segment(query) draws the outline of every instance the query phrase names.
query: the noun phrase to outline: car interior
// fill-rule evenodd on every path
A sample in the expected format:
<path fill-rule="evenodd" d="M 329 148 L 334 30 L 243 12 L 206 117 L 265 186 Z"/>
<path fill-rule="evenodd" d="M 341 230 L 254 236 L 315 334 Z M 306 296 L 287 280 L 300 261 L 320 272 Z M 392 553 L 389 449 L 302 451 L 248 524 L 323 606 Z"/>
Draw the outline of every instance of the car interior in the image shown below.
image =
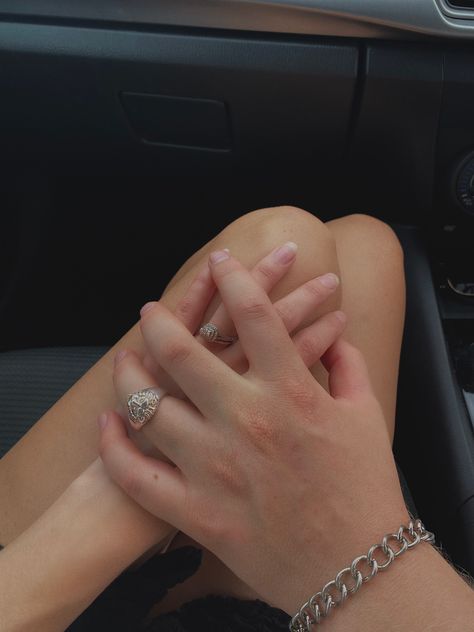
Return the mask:
<path fill-rule="evenodd" d="M 284 204 L 299 206 L 326 220 L 359 211 L 385 220 L 396 230 L 405 252 L 408 305 L 400 374 L 395 452 L 421 517 L 452 561 L 474 575 L 474 4 L 473 0 L 80 0 L 0 0 L 0 131 L 3 246 L 0 251 L 0 456 L 5 453 L 35 420 L 136 320 L 137 307 L 159 295 L 182 262 L 232 220 L 253 209 Z M 17 404 L 21 389 L 28 397 L 21 409 Z"/>

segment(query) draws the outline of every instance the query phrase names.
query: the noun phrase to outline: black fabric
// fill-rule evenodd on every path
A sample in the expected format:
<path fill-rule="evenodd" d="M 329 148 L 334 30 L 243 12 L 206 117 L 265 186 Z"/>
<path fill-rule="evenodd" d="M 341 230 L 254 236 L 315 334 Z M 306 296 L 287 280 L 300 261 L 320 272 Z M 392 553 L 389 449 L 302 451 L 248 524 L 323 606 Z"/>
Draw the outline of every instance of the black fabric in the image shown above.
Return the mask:
<path fill-rule="evenodd" d="M 201 563 L 201 551 L 192 547 L 183 547 L 152 558 L 136 571 L 122 573 L 69 628 L 67 632 L 206 632 L 281 632 L 288 629 L 289 618 L 287 614 L 260 601 L 244 601 L 229 597 L 210 596 L 187 603 L 178 610 L 147 621 L 146 616 L 153 605 L 161 600 L 170 588 L 194 574 Z M 53 348 L 0 353 L 0 457 L 9 450 L 45 411 L 53 404 L 106 352 L 107 348 Z M 416 515 L 416 509 L 403 476 L 399 471 L 404 496 L 412 515 Z"/>
<path fill-rule="evenodd" d="M 197 599 L 185 604 L 177 610 L 154 618 L 148 616 L 151 608 L 163 598 L 171 588 L 194 574 L 200 565 L 202 555 L 199 549 L 190 546 L 173 550 L 151 558 L 136 571 L 122 573 L 64 632 L 259 632 L 283 632 L 287 630 L 290 618 L 286 613 L 259 600 L 241 600 L 231 597 L 213 596 Z"/>
<path fill-rule="evenodd" d="M 231 597 L 209 596 L 186 603 L 177 611 L 158 617 L 145 628 L 145 632 L 206 632 L 210 631 L 229 632 L 283 632 L 288 630 L 290 618 L 286 613 L 259 600 L 240 600 Z"/>
<path fill-rule="evenodd" d="M 108 350 L 104 347 L 72 347 L 23 350 L 0 353 L 0 459 L 29 429 L 76 381 Z"/>
<path fill-rule="evenodd" d="M 405 477 L 401 469 L 397 463 L 397 469 L 400 483 L 405 503 L 413 519 L 419 518 L 419 516 L 414 499 L 412 495 L 409 487 Z"/>
<path fill-rule="evenodd" d="M 185 604 L 178 610 L 153 618 L 147 616 L 153 605 L 159 602 L 166 594 L 169 589 L 193 575 L 201 564 L 201 551 L 193 547 L 183 547 L 152 558 L 136 571 L 124 573 L 113 582 L 75 622 L 65 632 L 153 632 L 204 632 L 209 630 L 223 632 L 281 632 L 288 629 L 289 618 L 287 614 L 258 600 L 244 601 L 229 597 L 211 596 L 195 600 Z"/>
<path fill-rule="evenodd" d="M 67 630 L 67 632 L 104 632 L 108 630 L 115 632 L 130 632 L 145 627 L 141 625 L 152 606 L 163 598 L 169 589 L 188 578 L 198 569 L 201 562 L 201 551 L 192 547 L 183 547 L 152 558 L 144 564 L 136 571 L 122 573 Z"/>

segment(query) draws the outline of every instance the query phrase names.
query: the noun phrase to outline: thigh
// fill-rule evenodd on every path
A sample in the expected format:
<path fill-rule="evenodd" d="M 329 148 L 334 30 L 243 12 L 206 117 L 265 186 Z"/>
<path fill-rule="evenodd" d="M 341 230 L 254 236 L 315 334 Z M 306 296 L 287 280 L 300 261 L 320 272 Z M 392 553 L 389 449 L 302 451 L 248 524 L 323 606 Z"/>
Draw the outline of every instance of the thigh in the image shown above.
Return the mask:
<path fill-rule="evenodd" d="M 384 411 L 388 430 L 393 441 L 399 362 L 405 315 L 405 285 L 403 252 L 397 237 L 389 226 L 375 218 L 364 215 L 352 215 L 327 223 L 335 239 L 343 286 L 341 309 L 348 315 L 348 322 L 344 337 L 361 350 L 366 360 L 374 389 Z"/>
<path fill-rule="evenodd" d="M 139 329 L 135 326 L 41 418 L 23 438 L 0 462 L 0 543 L 7 544 L 32 523 L 97 456 L 98 435 L 96 420 L 102 410 L 115 407 L 115 395 L 111 377 L 114 354 L 121 348 L 135 349 L 139 354 L 144 350 Z M 290 272 L 274 291 L 272 297 L 276 299 L 315 275 L 331 271 L 339 274 L 334 237 L 324 224 L 305 211 L 290 207 L 257 210 L 243 216 L 228 226 L 186 263 L 171 282 L 161 299 L 172 309 L 183 294 L 200 265 L 205 263 L 208 253 L 213 249 L 227 247 L 247 266 L 251 266 L 274 247 L 288 240 L 295 241 L 299 247 L 298 257 Z M 312 315 L 310 321 L 325 312 L 340 307 L 340 291 L 318 311 Z"/>
<path fill-rule="evenodd" d="M 351 215 L 325 224 L 334 238 L 337 253 L 338 267 L 342 282 L 341 309 L 349 316 L 345 337 L 362 351 L 367 361 L 374 389 L 385 413 L 387 428 L 393 439 L 399 359 L 405 312 L 405 288 L 402 250 L 394 233 L 387 225 L 372 217 L 360 215 Z M 154 610 L 154 615 L 171 611 L 187 601 L 210 594 L 218 594 L 235 596 L 245 599 L 258 598 L 250 589 L 229 572 L 210 551 L 203 551 L 203 564 L 195 575 L 169 592 L 167 596 Z M 318 252 L 317 244 L 310 246 L 311 257 L 305 261 L 307 272 L 301 271 L 302 277 L 312 276 L 317 266 Z M 171 548 L 196 544 L 183 534 L 179 534 Z M 324 370 L 319 366 L 314 368 L 314 375 L 325 384 Z"/>

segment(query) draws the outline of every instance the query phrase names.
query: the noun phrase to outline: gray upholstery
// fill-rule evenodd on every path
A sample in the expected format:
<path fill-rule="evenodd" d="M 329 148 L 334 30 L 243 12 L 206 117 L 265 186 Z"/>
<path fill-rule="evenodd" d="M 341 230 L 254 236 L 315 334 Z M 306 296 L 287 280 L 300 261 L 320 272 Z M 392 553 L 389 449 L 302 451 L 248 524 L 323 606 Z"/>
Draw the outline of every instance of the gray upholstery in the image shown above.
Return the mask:
<path fill-rule="evenodd" d="M 108 350 L 104 347 L 67 347 L 24 350 L 0 353 L 0 457 L 4 455 L 55 402 Z"/>

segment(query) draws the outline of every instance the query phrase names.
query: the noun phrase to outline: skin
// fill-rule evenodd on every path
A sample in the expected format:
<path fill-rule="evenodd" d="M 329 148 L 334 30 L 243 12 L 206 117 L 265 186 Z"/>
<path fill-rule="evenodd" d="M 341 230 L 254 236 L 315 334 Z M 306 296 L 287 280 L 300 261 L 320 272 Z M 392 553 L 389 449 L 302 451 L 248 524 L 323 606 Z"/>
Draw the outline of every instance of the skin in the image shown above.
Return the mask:
<path fill-rule="evenodd" d="M 348 317 L 346 339 L 357 345 L 367 360 L 374 389 L 384 411 L 384 421 L 392 435 L 399 353 L 404 313 L 404 285 L 401 249 L 391 230 L 379 221 L 365 216 L 350 216 L 324 225 L 312 215 L 291 207 L 265 209 L 244 216 L 232 224 L 190 259 L 177 274 L 164 294 L 163 301 L 168 308 L 175 309 L 199 267 L 206 261 L 209 250 L 227 247 L 248 267 L 254 266 L 260 257 L 288 239 L 297 242 L 299 249 L 296 262 L 271 293 L 272 300 L 277 300 L 302 283 L 324 272 L 333 271 L 342 278 L 342 287 L 312 314 L 308 322 L 341 307 Z M 134 327 L 113 349 L 66 394 L 0 462 L 0 504 L 3 508 L 0 524 L 0 542 L 6 544 L 13 541 L 47 510 L 75 478 L 79 476 L 97 456 L 98 433 L 95 420 L 102 409 L 116 406 L 116 398 L 111 378 L 115 353 L 121 349 L 132 349 L 140 356 L 145 352 L 139 328 Z M 165 606 L 173 607 L 183 601 L 212 591 L 243 596 L 253 593 L 211 555 L 205 555 L 203 571 L 171 593 Z M 326 372 L 318 366 L 314 373 L 322 384 L 326 383 Z M 217 309 L 218 300 L 214 299 L 207 312 L 205 320 L 210 319 Z M 174 545 L 179 546 L 187 540 L 181 535 Z"/>
<path fill-rule="evenodd" d="M 0 461 L 0 504 L 2 511 L 0 522 L 0 542 L 5 546 L 32 524 L 60 495 L 73 480 L 97 458 L 98 434 L 96 419 L 104 408 L 113 408 L 116 404 L 112 379 L 114 356 L 122 349 L 132 349 L 140 355 L 144 353 L 143 341 L 138 327 L 134 326 L 113 348 L 62 397 Z M 286 241 L 291 240 L 299 245 L 298 258 L 288 275 L 280 282 L 271 294 L 273 300 L 277 300 L 308 280 L 326 272 L 334 272 L 340 276 L 334 238 L 321 222 L 306 212 L 288 207 L 266 209 L 248 214 L 229 226 L 185 263 L 171 282 L 162 298 L 168 308 L 175 310 L 197 272 L 204 265 L 210 249 L 226 246 L 239 256 L 250 269 L 266 254 Z M 339 308 L 341 300 L 340 289 L 332 298 L 312 315 L 311 321 L 324 314 Z M 215 297 L 206 313 L 206 322 L 213 316 L 220 302 Z"/>
<path fill-rule="evenodd" d="M 3 632 L 63 632 L 116 576 L 166 534 L 167 526 L 136 506 L 107 476 L 100 462 L 96 461 L 84 471 L 34 523 L 0 553 L 0 597 L 1 627 Z"/>
<path fill-rule="evenodd" d="M 270 498 L 286 496 L 282 506 L 287 522 L 280 519 L 275 506 L 270 512 L 272 524 L 264 522 L 258 529 L 260 536 L 268 529 L 269 547 L 275 534 L 274 522 L 288 527 L 288 516 L 297 515 L 299 505 L 309 505 L 307 516 L 301 515 L 305 525 L 315 512 L 327 521 L 318 538 L 327 530 L 333 534 L 339 521 L 345 524 L 348 532 L 340 531 L 352 548 L 355 540 L 349 537 L 349 526 L 369 516 L 372 503 L 382 506 L 381 523 L 371 528 L 379 531 L 383 522 L 404 522 L 407 518 L 380 405 L 372 394 L 368 373 L 358 353 L 346 343 L 338 342 L 322 357 L 329 372 L 330 397 L 313 378 L 296 352 L 275 309 L 247 272 L 236 260 L 222 252 L 211 256 L 211 269 L 222 298 L 236 326 L 240 343 L 250 366 L 241 377 L 197 342 L 176 318 L 160 303 L 150 304 L 142 311 L 141 329 L 146 343 L 157 363 L 175 380 L 194 406 L 170 396 L 163 401 L 162 410 L 150 421 L 150 430 L 160 449 L 179 469 L 141 455 L 118 424 L 110 430 L 102 418 L 101 456 L 112 478 L 149 511 L 157 514 L 214 550 L 219 550 L 219 540 L 230 532 L 235 546 L 235 561 L 241 557 L 241 544 L 253 539 L 256 543 L 251 560 L 259 559 L 257 549 L 266 543 L 245 533 L 253 527 L 260 508 L 274 505 Z M 374 455 L 370 467 L 360 467 L 361 478 L 355 486 L 347 485 L 347 480 L 356 478 L 359 468 L 354 471 L 353 462 L 363 462 L 371 432 Z M 270 465 L 287 461 L 287 467 L 269 478 L 266 472 Z M 263 498 L 255 499 L 254 491 L 263 479 L 269 486 Z M 309 475 L 314 467 L 314 454 L 322 471 L 317 481 Z M 255 470 L 258 453 L 263 453 L 265 466 Z M 339 504 L 332 513 L 330 499 L 335 496 Z M 289 542 L 279 543 L 277 538 L 276 549 L 288 549 Z M 315 495 L 313 487 L 319 492 L 313 504 L 304 502 Z M 353 500 L 355 490 L 360 490 L 361 498 Z M 310 541 L 311 532 L 303 535 L 303 541 Z M 140 375 L 145 384 L 152 376 Z M 295 569 L 303 561 L 296 556 Z M 198 444 L 197 457 L 190 457 Z M 305 472 L 304 463 L 309 463 L 310 471 Z M 241 525 L 242 520 L 248 520 L 251 525 Z M 325 450 L 317 449 L 322 440 Z M 338 473 L 337 481 L 333 481 L 335 469 Z M 228 563 L 226 555 L 218 556 Z"/>
<path fill-rule="evenodd" d="M 0 557 L 0 607 L 3 629 L 10 631 L 37 630 L 62 630 L 77 617 L 117 574 L 153 544 L 175 529 L 148 513 L 122 493 L 107 475 L 100 460 L 96 460 L 33 525 L 10 544 Z M 308 313 L 329 298 L 337 287 L 337 278 L 331 274 L 310 281 L 274 304 L 288 331 L 296 330 Z M 345 321 L 338 312 L 321 317 L 316 323 L 298 331 L 293 338 L 294 347 L 300 350 L 302 359 L 309 367 L 326 350 L 342 331 Z M 207 265 L 196 277 L 175 311 L 176 318 L 191 332 L 196 329 L 216 289 Z M 125 401 L 128 393 L 141 387 L 143 383 L 152 384 L 157 374 L 149 374 L 136 354 L 121 351 L 116 357 L 115 384 L 124 389 L 118 401 Z M 252 276 L 264 286 L 273 285 L 287 273 L 295 258 L 294 245 L 289 244 L 292 256 L 288 258 L 288 245 L 271 253 L 259 263 Z M 244 372 L 249 368 L 239 342 L 219 354 L 222 360 Z M 134 375 L 135 382 L 129 379 L 133 373 L 120 371 L 120 366 L 131 367 L 143 367 L 144 374 Z M 216 321 L 225 320 L 226 314 L 220 310 L 215 316 Z M 263 281 L 258 275 L 263 268 L 267 273 Z M 138 435 L 147 440 L 148 430 L 145 426 L 144 432 Z M 174 385 L 178 397 L 184 397 L 184 393 Z M 154 438 L 150 436 L 145 446 L 148 450 Z M 104 525 L 113 525 L 113 529 L 104 529 Z M 168 378 L 169 387 L 173 389 L 173 382 Z M 166 375 L 160 371 L 160 382 Z"/>
<path fill-rule="evenodd" d="M 329 393 L 316 382 L 299 355 L 277 311 L 246 269 L 225 251 L 210 254 L 210 269 L 226 308 L 235 325 L 249 369 L 241 376 L 202 346 L 170 311 L 160 303 L 150 304 L 142 311 L 141 330 L 151 355 L 182 389 L 189 401 L 168 396 L 149 423 L 157 446 L 175 466 L 142 454 L 129 437 L 124 423 L 116 413 L 105 413 L 99 420 L 101 431 L 100 455 L 112 479 L 142 507 L 186 532 L 210 550 L 263 599 L 289 613 L 296 612 L 308 595 L 308 586 L 321 587 L 352 560 L 355 552 L 365 551 L 385 533 L 396 533 L 399 524 L 409 524 L 381 406 L 373 391 L 364 357 L 356 348 L 339 337 L 320 358 L 328 372 Z M 353 599 L 351 613 L 335 619 L 334 629 L 382 630 L 439 629 L 448 621 L 450 630 L 465 630 L 474 616 L 474 600 L 472 592 L 435 550 L 422 543 L 409 555 L 417 561 L 406 564 L 397 561 L 397 572 L 393 574 L 397 599 L 387 606 L 383 600 L 382 581 L 373 580 L 371 599 L 377 601 L 376 615 L 372 617 L 367 600 Z M 430 590 L 412 591 L 414 577 Z M 448 604 L 442 598 L 447 589 L 451 597 Z M 298 529 L 292 524 L 298 515 Z"/>

